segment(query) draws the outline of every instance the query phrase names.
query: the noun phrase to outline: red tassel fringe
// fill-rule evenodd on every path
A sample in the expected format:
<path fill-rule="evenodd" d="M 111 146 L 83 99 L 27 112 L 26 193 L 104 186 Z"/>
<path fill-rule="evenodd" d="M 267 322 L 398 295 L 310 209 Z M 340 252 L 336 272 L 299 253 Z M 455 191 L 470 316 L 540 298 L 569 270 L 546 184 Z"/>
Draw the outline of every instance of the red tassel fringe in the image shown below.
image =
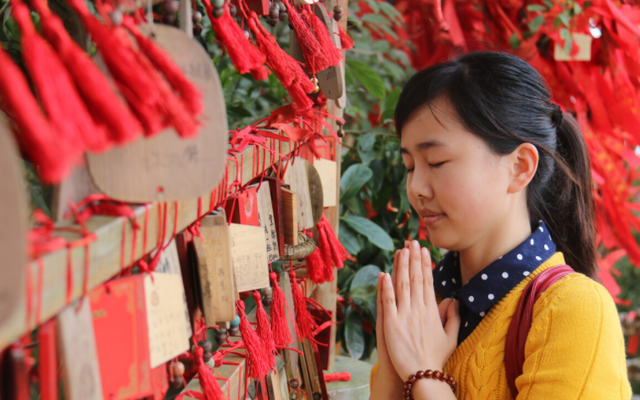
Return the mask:
<path fill-rule="evenodd" d="M 229 9 L 227 4 L 224 5 L 224 13 L 220 18 L 216 18 L 213 14 L 213 8 L 208 0 L 202 0 L 210 20 L 212 28 L 216 36 L 226 50 L 236 70 L 242 74 L 251 73 L 257 79 L 265 79 L 268 74 L 264 65 L 266 58 L 246 37 L 244 32 L 230 14 Z"/>
<path fill-rule="evenodd" d="M 348 258 L 349 255 L 336 236 L 330 224 L 323 213 L 321 221 L 317 225 L 317 226 L 321 240 L 323 255 L 325 259 L 325 262 L 332 261 L 334 266 L 340 269 L 344 267 L 344 263 Z"/>
<path fill-rule="evenodd" d="M 171 86 L 173 90 L 179 94 L 182 101 L 191 114 L 194 118 L 198 117 L 204 109 L 204 105 L 202 101 L 202 95 L 200 91 L 185 75 L 178 65 L 172 60 L 170 55 L 156 44 L 152 40 L 140 33 L 131 17 L 125 16 L 123 20 L 123 24 L 134 37 L 140 49 L 157 69 L 161 72 Z"/>
<path fill-rule="evenodd" d="M 260 338 L 251 326 L 244 311 L 245 307 L 241 299 L 236 302 L 240 318 L 240 325 L 239 327 L 244 345 L 247 351 L 247 358 L 249 363 L 248 372 L 249 377 L 256 379 L 264 378 L 268 373 L 272 366 L 269 362 L 270 358 Z"/>
<path fill-rule="evenodd" d="M 21 32 L 22 57 L 49 119 L 60 135 L 59 140 L 64 141 L 68 148 L 71 162 L 79 162 L 81 156 L 86 149 L 96 152 L 102 152 L 110 146 L 106 131 L 103 126 L 97 125 L 90 115 L 75 86 L 68 72 L 59 57 L 36 31 L 31 19 L 31 13 L 27 6 L 20 1 L 12 0 L 13 7 L 12 14 Z"/>
<path fill-rule="evenodd" d="M 287 90 L 298 110 L 302 110 L 307 109 L 313 106 L 313 101 L 306 95 L 313 91 L 315 87 L 303 70 L 299 63 L 296 61 L 279 46 L 275 39 L 264 27 L 259 21 L 257 15 L 252 11 L 250 11 L 247 20 L 249 26 L 256 38 L 256 41 L 262 53 L 266 55 L 266 61 L 268 65 Z M 240 6 L 245 6 L 242 1 Z"/>
<path fill-rule="evenodd" d="M 341 46 L 343 50 L 348 50 L 354 47 L 354 42 L 346 31 L 342 29 L 342 27 L 338 24 L 340 40 L 341 40 Z"/>
<path fill-rule="evenodd" d="M 323 51 L 321 46 L 315 36 L 296 9 L 288 0 L 282 0 L 286 7 L 290 22 L 292 25 L 297 38 L 305 60 L 307 69 L 311 75 L 315 75 L 316 73 L 325 69 L 331 65 L 327 56 Z"/>
<path fill-rule="evenodd" d="M 320 250 L 317 245 L 313 252 L 306 258 L 307 272 L 307 277 L 313 282 L 317 284 L 321 284 L 326 282 L 325 269 L 325 263 L 320 253 Z"/>
<path fill-rule="evenodd" d="M 321 50 L 323 51 L 327 58 L 330 66 L 338 66 L 342 60 L 342 54 L 341 50 L 337 48 L 335 44 L 332 40 L 327 28 L 315 13 L 311 10 L 311 6 L 304 6 L 302 14 L 303 18 L 312 29 L 315 34 L 320 45 Z M 322 7 L 321 5 L 317 5 L 318 7 Z"/>
<path fill-rule="evenodd" d="M 305 298 L 301 290 L 296 281 L 295 271 L 292 268 L 289 272 L 291 283 L 295 312 L 296 322 L 296 331 L 298 338 L 307 338 L 310 342 L 315 343 L 314 336 L 314 332 L 318 327 L 317 323 L 307 308 Z"/>
<path fill-rule="evenodd" d="M 90 58 L 68 34 L 60 18 L 49 9 L 46 0 L 32 0 L 31 4 L 40 15 L 40 26 L 43 34 L 58 54 L 72 78 L 84 102 L 92 115 L 96 120 L 105 125 L 108 130 L 109 139 L 112 143 L 121 144 L 135 139 L 142 131 L 142 127 L 129 110 L 118 97 L 107 79 Z"/>
<path fill-rule="evenodd" d="M 286 302 L 284 294 L 278 283 L 278 278 L 277 273 L 270 273 L 270 278 L 273 284 L 272 304 L 270 309 L 271 317 L 272 330 L 274 342 L 277 347 L 285 347 L 293 341 L 291 335 L 288 325 L 285 313 Z"/>
<path fill-rule="evenodd" d="M 253 297 L 257 306 L 256 319 L 257 324 L 256 328 L 256 332 L 262 341 L 266 355 L 267 355 L 270 365 L 275 365 L 275 359 L 274 357 L 277 350 L 275 345 L 268 315 L 267 315 L 262 303 L 260 293 L 254 290 Z"/>
<path fill-rule="evenodd" d="M 54 184 L 60 182 L 68 173 L 70 169 L 70 161 L 66 153 L 67 150 L 55 136 L 57 133 L 44 116 L 30 89 L 26 79 L 19 67 L 15 64 L 9 55 L 0 47 L 0 97 L 2 101 L 1 107 L 13 121 L 17 128 L 15 135 L 16 140 L 31 162 L 37 166 L 40 179 L 45 183 Z"/>
<path fill-rule="evenodd" d="M 199 346 L 195 346 L 194 354 L 197 366 L 198 366 L 198 377 L 204 400 L 223 400 L 224 395 L 212 372 L 204 362 L 203 359 L 203 349 Z"/>

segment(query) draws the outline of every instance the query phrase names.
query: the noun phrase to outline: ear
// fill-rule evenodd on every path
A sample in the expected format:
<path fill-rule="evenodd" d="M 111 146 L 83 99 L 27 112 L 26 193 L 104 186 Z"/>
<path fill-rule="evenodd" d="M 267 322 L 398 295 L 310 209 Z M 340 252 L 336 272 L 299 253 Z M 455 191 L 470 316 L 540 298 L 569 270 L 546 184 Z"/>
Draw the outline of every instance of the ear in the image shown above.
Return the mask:
<path fill-rule="evenodd" d="M 537 148 L 532 143 L 522 143 L 509 155 L 511 175 L 508 189 L 508 193 L 515 193 L 524 189 L 534 177 L 539 161 L 539 154 Z"/>

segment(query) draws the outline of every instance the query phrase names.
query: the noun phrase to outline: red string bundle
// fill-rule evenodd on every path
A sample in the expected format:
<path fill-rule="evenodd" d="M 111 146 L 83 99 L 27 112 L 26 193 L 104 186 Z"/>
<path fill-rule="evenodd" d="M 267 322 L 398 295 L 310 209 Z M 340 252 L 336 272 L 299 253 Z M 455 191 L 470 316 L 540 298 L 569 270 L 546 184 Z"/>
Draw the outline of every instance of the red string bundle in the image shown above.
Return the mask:
<path fill-rule="evenodd" d="M 292 268 L 289 272 L 291 283 L 296 319 L 296 331 L 298 338 L 307 338 L 310 342 L 315 343 L 313 332 L 317 329 L 317 323 L 313 317 L 307 309 L 305 297 L 302 292 L 296 281 L 295 271 Z"/>
<path fill-rule="evenodd" d="M 239 73 L 243 74 L 250 73 L 258 80 L 262 80 L 267 78 L 268 72 L 264 66 L 266 58 L 254 45 L 249 42 L 244 32 L 230 14 L 229 9 L 227 4 L 224 5 L 224 13 L 220 18 L 216 18 L 213 14 L 213 8 L 208 0 L 202 0 L 210 20 L 212 28 L 216 36 L 227 52 L 234 66 Z"/>
<path fill-rule="evenodd" d="M 301 14 L 303 18 L 311 28 L 315 35 L 320 45 L 321 50 L 323 51 L 327 58 L 330 66 L 338 66 L 342 60 L 342 54 L 341 50 L 337 48 L 335 44 L 332 40 L 327 28 L 327 27 L 313 11 L 309 5 L 304 6 Z M 318 5 L 319 8 L 324 6 Z"/>
<path fill-rule="evenodd" d="M 342 381 L 350 381 L 352 377 L 350 372 L 340 372 L 336 373 L 324 374 L 325 383 L 335 382 Z"/>
<path fill-rule="evenodd" d="M 251 326 L 244 311 L 245 307 L 241 299 L 236 302 L 238 310 L 238 314 L 240 317 L 240 323 L 239 327 L 244 345 L 247 351 L 247 358 L 249 363 L 248 372 L 248 376 L 255 379 L 260 379 L 265 377 L 268 373 L 272 366 L 270 363 L 270 357 L 263 345 L 262 341 L 260 338 Z"/>
<path fill-rule="evenodd" d="M 314 75 L 318 72 L 323 70 L 330 66 L 330 62 L 317 39 L 296 9 L 288 0 L 283 0 L 288 12 L 289 20 L 292 25 L 305 60 L 305 64 L 310 74 Z"/>
<path fill-rule="evenodd" d="M 51 124 L 55 127 L 58 134 L 58 139 L 64 143 L 68 151 L 67 155 L 70 162 L 80 162 L 80 156 L 88 149 L 97 153 L 106 150 L 110 144 L 104 127 L 97 125 L 90 115 L 75 86 L 68 72 L 59 57 L 36 31 L 32 21 L 30 11 L 26 5 L 18 0 L 12 0 L 13 7 L 12 14 L 21 32 L 22 57 L 37 92 Z"/>
<path fill-rule="evenodd" d="M 340 41 L 341 41 L 341 48 L 344 50 L 348 50 L 354 47 L 354 43 L 353 41 L 347 32 L 338 24 Z"/>
<path fill-rule="evenodd" d="M 256 332 L 262 341 L 266 355 L 267 355 L 270 365 L 275 365 L 275 360 L 274 356 L 277 350 L 275 345 L 271 328 L 269 318 L 263 306 L 260 293 L 254 290 L 253 295 L 257 308 L 256 315 Z"/>
<path fill-rule="evenodd" d="M 139 48 L 151 62 L 155 68 L 161 72 L 174 91 L 178 93 L 185 106 L 194 118 L 199 116 L 204 109 L 201 92 L 185 75 L 179 66 L 174 62 L 169 54 L 157 45 L 149 38 L 140 33 L 131 17 L 125 15 L 123 19 L 123 24 L 134 37 Z"/>
<path fill-rule="evenodd" d="M 0 45 L 0 97 L 2 101 L 0 106 L 12 120 L 17 128 L 14 133 L 17 142 L 26 153 L 31 162 L 37 166 L 40 179 L 45 183 L 58 183 L 66 176 L 70 168 L 70 164 L 62 143 L 55 138 L 57 133 L 42 113 L 30 89 L 26 79 L 19 67 L 18 67 Z"/>
<path fill-rule="evenodd" d="M 348 253 L 337 238 L 333 229 L 323 213 L 321 221 L 317 225 L 321 243 L 321 248 L 325 262 L 330 263 L 332 262 L 334 266 L 340 269 L 344 267 L 344 261 L 348 259 Z"/>
<path fill-rule="evenodd" d="M 194 355 L 195 360 L 198 367 L 198 377 L 204 400 L 220 400 L 224 399 L 224 395 L 212 372 L 205 363 L 203 359 L 204 350 L 199 346 L 195 346 Z"/>
<path fill-rule="evenodd" d="M 264 27 L 259 21 L 255 12 L 250 11 L 247 17 L 247 21 L 250 28 L 254 34 L 259 48 L 266 57 L 266 61 L 268 65 L 281 82 L 292 98 L 297 108 L 301 110 L 309 108 L 313 106 L 313 101 L 306 95 L 316 89 L 314 85 L 303 70 L 299 63 L 295 60 L 279 46 L 276 40 Z M 244 12 L 244 2 L 240 2 L 241 8 Z"/>
<path fill-rule="evenodd" d="M 40 26 L 43 34 L 58 54 L 72 78 L 82 98 L 93 117 L 107 128 L 110 142 L 120 144 L 134 139 L 143 130 L 139 123 L 118 97 L 107 79 L 90 58 L 68 34 L 60 18 L 49 9 L 46 0 L 32 0 L 31 4 L 40 15 Z"/>
<path fill-rule="evenodd" d="M 272 305 L 270 309 L 271 317 L 272 330 L 274 342 L 277 347 L 283 347 L 288 345 L 292 340 L 285 313 L 286 301 L 284 294 L 278 283 L 278 277 L 276 273 L 270 272 L 270 278 L 273 283 Z"/>

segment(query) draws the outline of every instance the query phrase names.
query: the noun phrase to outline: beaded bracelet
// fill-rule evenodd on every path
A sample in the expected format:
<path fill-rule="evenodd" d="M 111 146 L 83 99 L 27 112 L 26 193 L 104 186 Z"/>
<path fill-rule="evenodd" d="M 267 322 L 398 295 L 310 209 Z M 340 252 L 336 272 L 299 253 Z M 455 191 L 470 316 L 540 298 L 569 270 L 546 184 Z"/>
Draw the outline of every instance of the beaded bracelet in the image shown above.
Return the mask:
<path fill-rule="evenodd" d="M 426 371 L 419 371 L 415 374 L 410 377 L 405 383 L 403 388 L 402 395 L 404 400 L 414 400 L 412 393 L 412 389 L 414 384 L 418 379 L 425 378 L 430 378 L 437 379 L 446 383 L 449 385 L 454 393 L 458 384 L 452 376 L 440 371 L 427 369 Z"/>

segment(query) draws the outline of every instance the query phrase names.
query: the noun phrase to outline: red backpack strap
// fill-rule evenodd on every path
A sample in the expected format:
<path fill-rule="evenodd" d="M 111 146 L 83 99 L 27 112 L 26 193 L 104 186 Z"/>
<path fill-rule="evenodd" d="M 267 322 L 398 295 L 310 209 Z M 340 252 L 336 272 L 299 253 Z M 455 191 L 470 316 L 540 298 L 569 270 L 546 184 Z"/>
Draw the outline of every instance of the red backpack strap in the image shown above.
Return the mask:
<path fill-rule="evenodd" d="M 525 345 L 532 321 L 533 306 L 542 293 L 549 287 L 560 279 L 568 274 L 575 272 L 569 265 L 558 265 L 549 268 L 543 271 L 533 278 L 527 285 L 524 290 L 517 308 L 512 318 L 507 337 L 505 352 L 505 365 L 508 385 L 513 398 L 517 397 L 518 392 L 515 382 L 516 378 L 522 374 L 525 355 Z"/>

